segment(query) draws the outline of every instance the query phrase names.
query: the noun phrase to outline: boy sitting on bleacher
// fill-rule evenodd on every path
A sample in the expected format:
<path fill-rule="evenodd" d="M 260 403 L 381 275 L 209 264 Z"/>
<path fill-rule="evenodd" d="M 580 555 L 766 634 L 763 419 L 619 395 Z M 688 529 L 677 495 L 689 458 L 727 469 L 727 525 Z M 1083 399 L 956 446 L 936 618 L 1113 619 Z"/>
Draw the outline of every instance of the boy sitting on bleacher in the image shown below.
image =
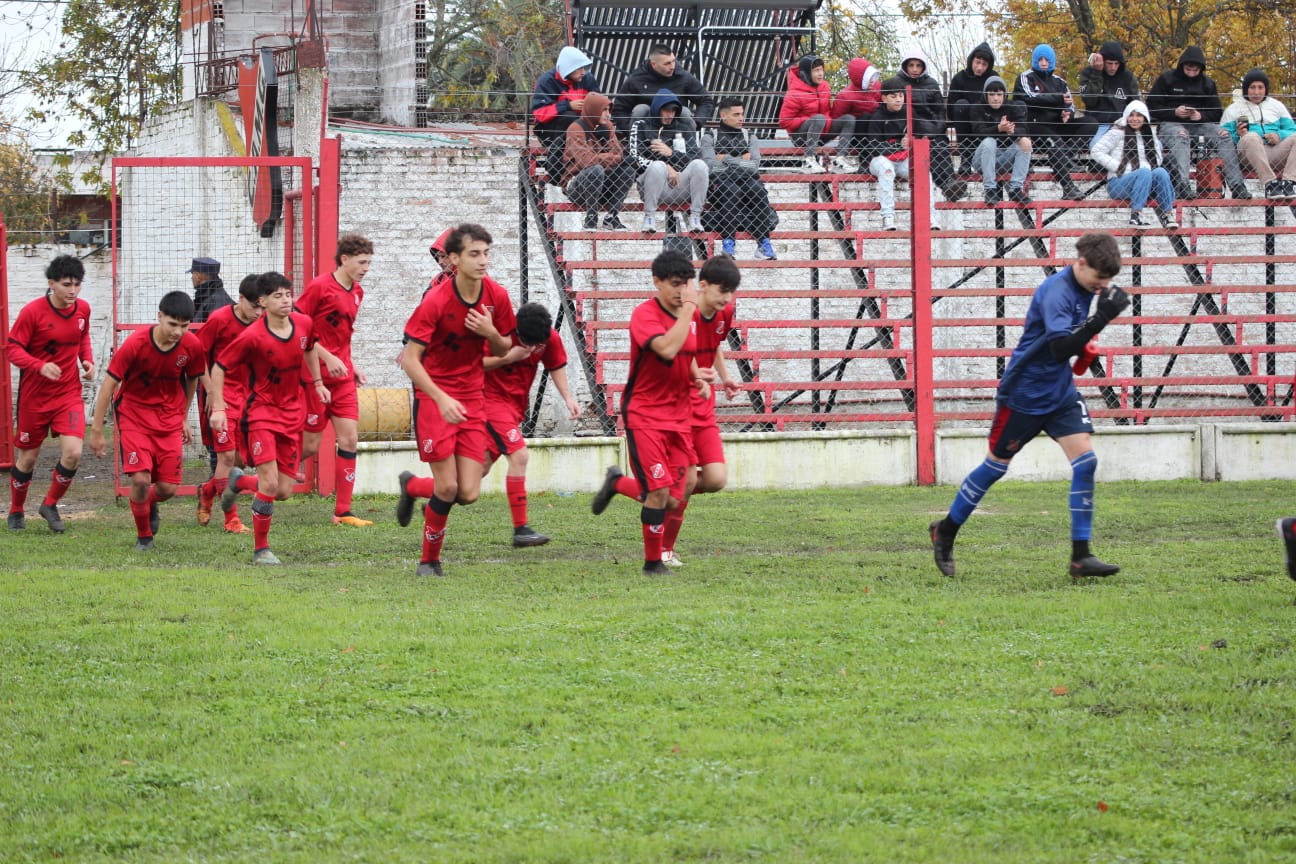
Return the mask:
<path fill-rule="evenodd" d="M 702 157 L 709 169 L 708 208 L 705 215 L 705 227 L 721 235 L 723 252 L 731 256 L 735 254 L 735 233 L 743 231 L 756 238 L 760 257 L 769 260 L 777 258 L 768 234 L 778 224 L 778 216 L 770 204 L 767 191 L 760 177 L 760 152 L 758 139 L 743 128 L 745 105 L 739 97 L 727 97 L 720 102 L 718 111 L 719 123 L 715 130 L 708 129 L 702 135 Z"/>
<path fill-rule="evenodd" d="M 643 231 L 650 234 L 657 231 L 657 212 L 660 204 L 690 203 L 689 231 L 702 232 L 701 218 L 708 190 L 708 168 L 701 159 L 695 136 L 687 134 L 676 122 L 683 105 L 671 90 L 661 89 L 653 99 L 650 116 L 635 120 L 631 126 L 628 150 L 639 173 L 639 187 L 644 206 Z"/>
<path fill-rule="evenodd" d="M 877 179 L 883 230 L 896 230 L 894 185 L 896 176 L 910 178 L 910 137 L 905 108 L 905 83 L 900 77 L 891 77 L 884 81 L 881 89 L 883 104 L 870 119 L 867 128 L 865 146 L 870 158 L 868 169 Z M 940 228 L 936 212 L 934 192 L 929 192 L 932 228 Z M 928 174 L 923 179 L 931 187 L 932 177 Z"/>
<path fill-rule="evenodd" d="M 1008 191 L 1010 200 L 1022 204 L 1032 203 L 1024 190 L 1032 149 L 1023 105 L 1007 101 L 1006 81 L 997 76 L 992 76 L 985 82 L 982 102 L 969 107 L 968 114 L 973 138 L 981 138 L 975 152 L 974 165 L 981 171 L 986 203 L 995 204 L 1002 200 L 1003 193 L 998 183 L 998 172 L 1008 165 L 1012 165 Z"/>

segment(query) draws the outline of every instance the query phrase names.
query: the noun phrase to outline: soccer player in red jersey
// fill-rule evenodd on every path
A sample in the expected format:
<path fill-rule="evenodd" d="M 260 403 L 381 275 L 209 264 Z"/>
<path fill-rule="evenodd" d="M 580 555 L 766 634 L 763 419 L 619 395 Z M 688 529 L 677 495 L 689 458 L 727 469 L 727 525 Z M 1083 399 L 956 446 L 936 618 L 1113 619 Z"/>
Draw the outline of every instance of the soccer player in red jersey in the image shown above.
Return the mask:
<path fill-rule="evenodd" d="M 628 456 L 634 479 L 624 477 L 617 465 L 609 468 L 603 485 L 594 498 L 591 510 L 599 515 L 616 492 L 642 498 L 641 520 L 644 548 L 644 575 L 663 575 L 671 572 L 661 559 L 666 510 L 676 507 L 684 499 L 687 467 L 696 464 L 691 438 L 691 391 L 696 387 L 703 396 L 708 396 L 715 369 L 699 369 L 695 362 L 698 295 L 694 282 L 695 270 L 690 260 L 676 251 L 666 250 L 653 259 L 652 276 L 657 295 L 636 307 L 630 322 L 630 370 L 622 401 Z"/>
<path fill-rule="evenodd" d="M 213 504 L 226 488 L 230 470 L 240 463 L 244 450 L 240 422 L 246 387 L 246 378 L 241 374 L 226 374 L 224 383 L 225 395 L 226 428 L 217 434 L 211 431 L 209 412 L 200 415 L 204 443 L 216 453 L 217 461 L 212 477 L 198 488 L 197 523 L 203 526 L 209 524 Z M 233 305 L 223 307 L 213 312 L 196 334 L 203 346 L 207 369 L 201 383 L 203 391 L 212 391 L 211 372 L 221 351 L 262 315 L 263 310 L 256 300 L 257 275 L 251 274 L 244 277 L 239 286 L 239 300 Z M 224 530 L 230 533 L 250 533 L 251 529 L 243 525 L 236 506 L 225 514 Z M 199 405 L 204 411 L 209 406 Z"/>
<path fill-rule="evenodd" d="M 222 510 L 229 513 L 241 491 L 254 492 L 253 512 L 254 564 L 277 565 L 281 562 L 268 547 L 274 501 L 290 498 L 299 464 L 299 439 L 305 412 L 300 370 L 304 361 L 319 400 L 327 405 L 331 395 L 321 376 L 311 318 L 293 310 L 292 283 L 282 274 L 273 271 L 259 275 L 255 294 L 265 314 L 222 350 L 211 374 L 212 388 L 210 396 L 212 430 L 218 433 L 228 427 L 224 382 L 228 374 L 245 374 L 247 382 L 242 418 L 247 456 L 256 469 L 255 478 L 236 467 L 230 469 L 227 486 L 221 497 Z"/>
<path fill-rule="evenodd" d="M 416 401 L 414 430 L 421 460 L 430 465 L 433 477 L 416 477 L 410 472 L 401 473 L 397 517 L 399 525 L 409 525 L 415 498 L 430 498 L 424 509 L 424 536 L 417 576 L 444 576 L 440 559 L 449 512 L 455 503 L 469 505 L 479 498 L 487 441 L 484 398 L 483 342 L 489 342 L 493 356 L 504 356 L 512 345 L 510 337 L 517 323 L 507 290 L 486 275 L 492 236 L 480 225 L 465 223 L 453 229 L 445 244 L 451 264 L 457 269 L 453 280 L 440 280 L 426 295 L 405 326 L 406 345 L 400 363 L 414 386 Z"/>
<path fill-rule="evenodd" d="M 160 519 L 158 503 L 173 497 L 182 478 L 183 447 L 194 439 L 186 417 L 200 377 L 206 370 L 205 354 L 197 335 L 187 332 L 195 312 L 193 300 L 186 292 L 176 291 L 164 295 L 159 304 L 158 324 L 136 330 L 117 349 L 107 369 L 108 378 L 99 389 L 88 443 L 97 457 L 107 452 L 103 425 L 111 402 L 116 420 L 116 441 L 123 471 L 130 479 L 129 505 L 137 528 L 136 551 L 152 550 Z"/>
<path fill-rule="evenodd" d="M 724 344 L 733 324 L 735 308 L 731 302 L 742 277 L 732 258 L 725 254 L 707 259 L 698 274 L 698 306 L 695 313 L 697 347 L 695 359 L 698 368 L 715 368 L 717 385 L 723 388 L 726 397 L 732 399 L 741 391 L 738 385 L 729 375 L 724 360 Z M 680 567 L 684 564 L 673 551 L 681 529 L 686 509 L 692 495 L 719 492 L 727 483 L 727 469 L 720 432 L 715 413 L 715 392 L 702 396 L 695 388 L 691 401 L 691 434 L 695 463 L 687 468 L 685 495 L 678 507 L 668 510 L 664 525 L 662 560 L 668 567 Z"/>
<path fill-rule="evenodd" d="M 516 329 L 511 338 L 512 348 L 502 357 L 484 356 L 487 446 L 486 453 L 486 472 L 502 454 L 507 460 L 506 491 L 514 528 L 512 543 L 515 547 L 540 546 L 551 539 L 528 526 L 528 501 L 526 489 L 526 473 L 529 457 L 526 441 L 520 429 L 528 407 L 528 399 L 539 365 L 543 364 L 565 404 L 572 419 L 578 417 L 581 409 L 570 392 L 566 373 L 567 355 L 559 334 L 553 327 L 550 312 L 538 303 L 527 303 L 518 308 Z"/>
<path fill-rule="evenodd" d="M 359 234 L 344 234 L 338 240 L 335 256 L 336 270 L 313 279 L 295 303 L 296 310 L 311 317 L 317 341 L 316 349 L 324 381 L 332 396 L 326 406 L 315 398 L 312 382 L 302 381 L 307 410 L 302 440 L 302 461 L 312 457 L 319 451 L 323 429 L 331 418 L 336 440 L 336 458 L 334 463 L 335 503 L 334 523 L 356 527 L 371 526 L 373 522 L 356 516 L 350 511 L 356 476 L 356 453 L 359 415 L 357 387 L 366 384 L 366 376 L 355 368 L 351 353 L 351 339 L 364 294 L 361 282 L 372 264 L 373 243 Z"/>
<path fill-rule="evenodd" d="M 84 381 L 93 381 L 95 369 L 90 339 L 90 306 L 78 297 L 84 277 L 84 264 L 74 256 L 66 255 L 55 257 L 45 270 L 48 285 L 46 294 L 23 307 L 9 332 L 9 354 L 20 371 L 18 390 L 15 463 L 10 472 L 11 501 L 7 521 L 9 530 L 25 530 L 25 503 L 42 441 L 50 434 L 60 437 L 60 455 L 52 473 L 52 482 L 38 512 L 53 532 L 62 533 L 66 527 L 56 506 L 71 484 L 82 456 L 85 419 L 78 369 Z"/>

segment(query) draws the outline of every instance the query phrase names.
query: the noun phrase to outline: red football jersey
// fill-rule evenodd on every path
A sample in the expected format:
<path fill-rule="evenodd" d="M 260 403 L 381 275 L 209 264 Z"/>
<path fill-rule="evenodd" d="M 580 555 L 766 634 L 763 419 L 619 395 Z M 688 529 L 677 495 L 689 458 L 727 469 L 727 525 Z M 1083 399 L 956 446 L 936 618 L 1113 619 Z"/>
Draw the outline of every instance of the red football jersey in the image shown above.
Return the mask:
<path fill-rule="evenodd" d="M 427 347 L 422 356 L 422 365 L 437 386 L 454 399 L 461 401 L 481 401 L 485 375 L 481 360 L 488 344 L 484 338 L 468 330 L 465 323 L 467 312 L 473 308 L 490 315 L 497 330 L 504 335 L 512 334 L 516 326 L 515 314 L 507 290 L 488 277 L 483 280 L 481 295 L 475 304 L 467 304 L 459 294 L 454 280 L 444 280 L 430 289 L 406 324 L 405 339 Z M 416 390 L 417 398 L 427 398 L 422 392 Z"/>
<path fill-rule="evenodd" d="M 683 346 L 670 363 L 662 359 L 650 348 L 651 341 L 662 336 L 675 325 L 677 316 L 665 309 L 654 297 L 639 305 L 632 314 L 630 325 L 631 349 L 630 370 L 622 400 L 622 413 L 627 427 L 686 432 L 691 427 L 690 392 L 693 388 L 691 366 L 696 352 L 696 320 L 690 321 L 690 332 Z"/>
<path fill-rule="evenodd" d="M 486 371 L 484 391 L 489 409 L 500 409 L 515 422 L 520 421 L 527 409 L 530 392 L 541 363 L 550 371 L 563 368 L 567 363 L 567 354 L 558 332 L 551 328 L 550 336 L 543 346 L 531 346 L 528 356 L 518 362 Z M 513 347 L 522 345 L 515 332 L 510 336 Z M 489 344 L 485 344 L 486 356 L 489 356 Z"/>
<path fill-rule="evenodd" d="M 214 367 L 222 350 L 248 328 L 252 322 L 245 323 L 234 313 L 235 305 L 226 305 L 214 311 L 199 329 L 197 335 L 203 347 L 207 369 Z M 228 417 L 239 417 L 246 395 L 246 370 L 240 369 L 225 374 L 223 394 Z"/>
<path fill-rule="evenodd" d="M 251 325 L 219 354 L 218 364 L 228 372 L 241 369 L 246 371 L 247 389 L 241 414 L 248 429 L 267 428 L 289 434 L 299 431 L 303 426 L 305 409 L 300 373 L 305 352 L 315 345 L 311 318 L 301 313 L 293 311 L 290 315 L 291 331 L 287 337 L 282 338 L 271 331 L 267 314 Z"/>
<path fill-rule="evenodd" d="M 118 382 L 113 401 L 116 421 L 120 427 L 149 432 L 165 433 L 179 430 L 184 423 L 186 406 L 185 391 L 187 381 L 201 376 L 207 369 L 204 351 L 196 334 L 185 332 L 178 343 L 167 351 L 161 350 L 152 338 L 152 326 L 137 329 L 119 346 L 108 367 L 107 374 Z"/>
<path fill-rule="evenodd" d="M 702 316 L 700 310 L 695 310 L 695 320 L 697 344 L 696 359 L 699 370 L 714 366 L 717 348 L 725 346 L 727 334 L 732 330 L 735 311 L 734 303 L 730 303 L 717 312 L 709 319 Z M 692 421 L 694 425 L 709 425 L 715 421 L 715 400 L 717 384 L 713 384 L 709 397 L 704 399 L 694 386 L 691 398 Z"/>
<path fill-rule="evenodd" d="M 90 306 L 79 298 L 67 309 L 56 309 L 47 294 L 30 302 L 21 309 L 9 333 L 10 359 L 20 370 L 18 397 L 20 403 L 39 406 L 52 406 L 81 399 L 81 360 L 92 362 L 93 356 L 90 339 Z M 62 371 L 58 381 L 52 381 L 40 375 L 40 368 L 50 361 L 58 364 Z"/>
<path fill-rule="evenodd" d="M 354 369 L 351 354 L 351 343 L 355 323 L 364 295 L 363 286 L 356 281 L 348 291 L 338 282 L 333 273 L 327 273 L 313 279 L 294 303 L 296 310 L 311 318 L 318 343 L 343 361 L 353 375 Z M 327 378 L 327 372 L 321 372 Z"/>

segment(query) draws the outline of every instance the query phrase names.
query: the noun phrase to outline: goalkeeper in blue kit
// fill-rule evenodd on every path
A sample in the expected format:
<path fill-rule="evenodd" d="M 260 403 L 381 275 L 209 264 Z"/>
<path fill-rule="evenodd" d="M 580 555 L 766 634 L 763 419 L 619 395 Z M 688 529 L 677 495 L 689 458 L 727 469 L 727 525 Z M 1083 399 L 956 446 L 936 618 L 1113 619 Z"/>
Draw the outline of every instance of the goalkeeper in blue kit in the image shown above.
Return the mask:
<path fill-rule="evenodd" d="M 1044 431 L 1059 444 L 1072 467 L 1070 502 L 1072 550 L 1069 572 L 1073 578 L 1111 576 L 1120 568 L 1099 559 L 1090 551 L 1097 459 L 1091 444 L 1092 423 L 1085 402 L 1075 386 L 1071 358 L 1085 356 L 1087 344 L 1131 304 L 1128 294 L 1110 281 L 1121 269 L 1121 256 L 1115 239 L 1109 234 L 1087 233 L 1076 242 L 1078 257 L 1072 264 L 1043 281 L 1033 295 L 1024 324 L 1023 334 L 1012 354 L 996 394 L 996 411 L 988 439 L 988 457 L 964 479 L 946 518 L 931 523 L 929 528 L 936 566 L 944 576 L 955 575 L 953 548 L 956 535 L 992 484 L 1004 476 L 1013 457 L 1032 439 Z"/>

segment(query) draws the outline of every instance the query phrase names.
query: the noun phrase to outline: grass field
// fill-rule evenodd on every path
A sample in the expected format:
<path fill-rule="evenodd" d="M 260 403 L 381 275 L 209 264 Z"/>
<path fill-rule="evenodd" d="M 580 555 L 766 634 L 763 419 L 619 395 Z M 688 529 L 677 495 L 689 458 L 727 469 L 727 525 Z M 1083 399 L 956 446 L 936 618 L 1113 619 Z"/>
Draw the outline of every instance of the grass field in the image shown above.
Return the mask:
<path fill-rule="evenodd" d="M 395 526 L 390 497 L 358 501 L 380 524 L 360 531 L 327 525 L 328 503 L 308 498 L 277 505 L 273 545 L 288 567 L 252 569 L 249 540 L 193 525 L 191 501 L 167 503 L 155 554 L 137 555 L 125 506 L 88 511 L 55 537 L 34 517 L 26 534 L 0 537 L 0 861 L 259 862 L 1264 862 L 1296 859 L 1296 609 L 1273 519 L 1296 510 L 1291 484 L 1106 484 L 1099 488 L 1096 553 L 1126 568 L 1109 581 L 1070 584 L 1066 486 L 1001 482 L 959 536 L 957 579 L 940 578 L 932 563 L 925 525 L 948 506 L 952 489 L 876 488 L 807 493 L 725 494 L 696 499 L 678 551 L 689 564 L 667 579 L 642 577 L 637 507 L 618 499 L 603 517 L 590 517 L 587 497 L 534 496 L 531 524 L 557 539 L 545 548 L 514 551 L 502 497 L 452 512 L 443 580 L 414 579 L 420 532 Z"/>

